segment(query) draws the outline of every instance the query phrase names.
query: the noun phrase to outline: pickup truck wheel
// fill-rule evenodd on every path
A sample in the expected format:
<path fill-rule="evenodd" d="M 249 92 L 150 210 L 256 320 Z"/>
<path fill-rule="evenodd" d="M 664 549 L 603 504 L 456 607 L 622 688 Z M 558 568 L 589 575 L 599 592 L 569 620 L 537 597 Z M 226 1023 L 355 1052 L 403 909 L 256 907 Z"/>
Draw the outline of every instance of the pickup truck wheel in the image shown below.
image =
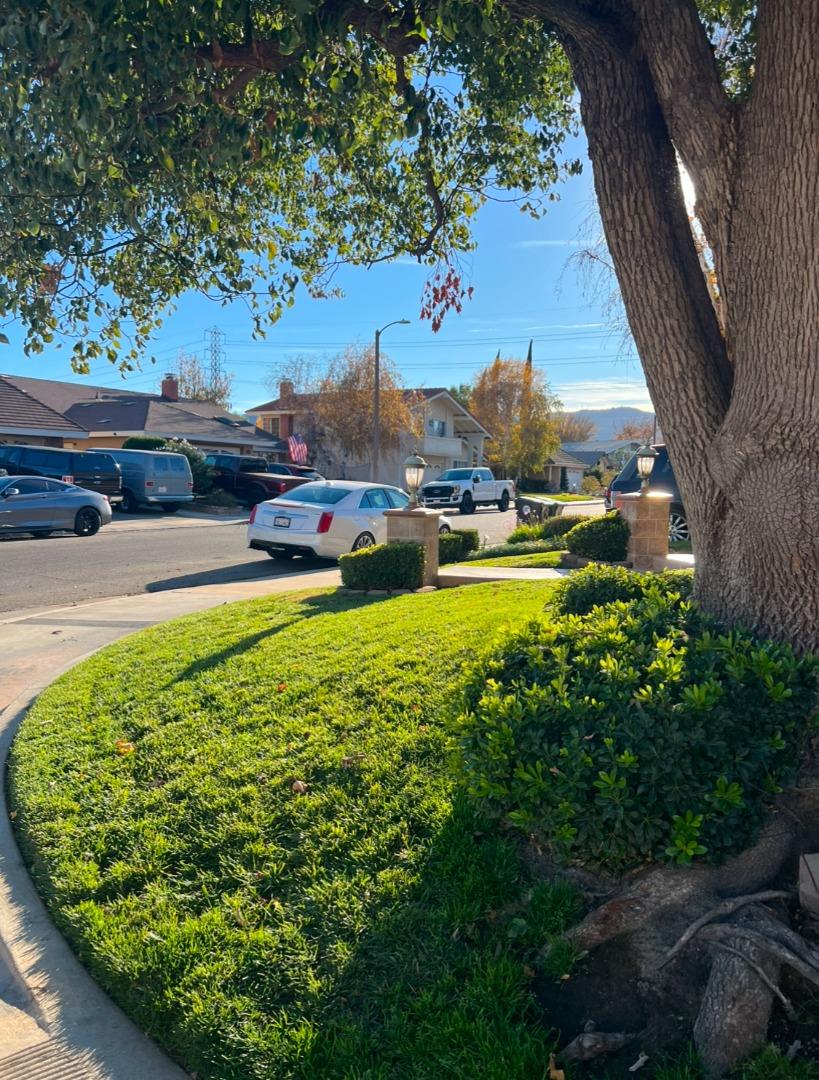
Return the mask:
<path fill-rule="evenodd" d="M 136 513 L 138 509 L 138 504 L 132 492 L 128 489 L 124 489 L 122 493 L 122 500 L 120 504 L 120 508 L 123 513 L 129 514 Z"/>
<path fill-rule="evenodd" d="M 508 491 L 504 491 L 498 503 L 498 508 L 500 512 L 505 513 L 509 508 L 510 501 Z"/>
<path fill-rule="evenodd" d="M 466 492 L 463 496 L 460 505 L 459 510 L 461 514 L 472 514 L 474 511 L 474 501 L 470 492 Z"/>

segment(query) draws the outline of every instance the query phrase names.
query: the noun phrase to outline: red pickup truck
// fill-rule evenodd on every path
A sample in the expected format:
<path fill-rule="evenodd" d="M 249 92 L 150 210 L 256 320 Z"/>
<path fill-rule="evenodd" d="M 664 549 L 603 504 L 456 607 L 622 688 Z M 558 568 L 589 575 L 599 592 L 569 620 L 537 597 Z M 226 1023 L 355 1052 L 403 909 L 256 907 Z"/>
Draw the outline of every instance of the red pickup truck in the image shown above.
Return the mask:
<path fill-rule="evenodd" d="M 264 458 L 226 454 L 207 454 L 204 462 L 213 470 L 215 486 L 229 492 L 249 506 L 274 498 L 300 485 L 316 479 L 324 479 L 315 470 L 302 466 L 269 464 Z"/>

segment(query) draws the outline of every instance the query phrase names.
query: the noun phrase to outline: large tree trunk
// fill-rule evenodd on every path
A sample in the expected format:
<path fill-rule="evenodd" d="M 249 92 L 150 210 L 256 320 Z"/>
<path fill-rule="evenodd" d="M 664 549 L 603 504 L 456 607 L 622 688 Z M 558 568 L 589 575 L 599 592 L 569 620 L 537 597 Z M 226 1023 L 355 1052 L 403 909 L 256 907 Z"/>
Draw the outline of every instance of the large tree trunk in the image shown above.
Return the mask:
<path fill-rule="evenodd" d="M 612 0 L 593 16 L 561 25 L 561 5 L 545 0 L 539 6 L 558 26 L 578 84 L 602 220 L 628 316 L 689 516 L 696 559 L 696 596 L 724 624 L 740 622 L 804 650 L 819 649 L 819 276 L 816 255 L 819 231 L 819 23 L 814 0 L 760 3 L 758 72 L 751 100 L 740 110 L 724 99 L 725 112 L 707 109 L 722 94 L 691 0 L 671 0 L 658 8 L 656 0 Z M 715 250 L 726 323 L 724 338 L 699 263 L 679 181 L 675 144 L 705 191 L 702 215 Z M 701 124 L 695 139 L 685 127 Z M 663 11 L 678 24 L 662 23 Z"/>

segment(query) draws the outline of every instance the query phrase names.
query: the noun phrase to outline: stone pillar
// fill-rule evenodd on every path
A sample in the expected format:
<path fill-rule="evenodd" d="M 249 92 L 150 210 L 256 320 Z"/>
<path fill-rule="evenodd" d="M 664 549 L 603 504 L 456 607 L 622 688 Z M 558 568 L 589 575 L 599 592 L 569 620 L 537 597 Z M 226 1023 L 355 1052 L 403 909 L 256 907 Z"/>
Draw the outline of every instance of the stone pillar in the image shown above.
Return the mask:
<path fill-rule="evenodd" d="M 440 511 L 420 508 L 384 511 L 387 522 L 387 542 L 409 542 L 420 543 L 425 550 L 424 586 L 436 586 L 438 582 L 439 558 L 438 545 L 440 518 Z"/>
<path fill-rule="evenodd" d="M 669 510 L 671 495 L 665 492 L 649 491 L 621 494 L 616 497 L 616 507 L 629 525 L 630 533 L 627 549 L 627 560 L 636 571 L 657 571 L 665 568 L 668 551 Z"/>

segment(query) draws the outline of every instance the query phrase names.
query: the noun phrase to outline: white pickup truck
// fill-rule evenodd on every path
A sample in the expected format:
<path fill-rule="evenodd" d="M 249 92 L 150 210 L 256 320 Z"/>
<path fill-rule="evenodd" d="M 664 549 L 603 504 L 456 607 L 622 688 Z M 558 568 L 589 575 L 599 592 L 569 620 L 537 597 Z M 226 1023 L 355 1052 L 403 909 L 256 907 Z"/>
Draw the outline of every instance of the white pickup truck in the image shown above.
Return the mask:
<path fill-rule="evenodd" d="M 490 470 L 485 468 L 458 468 L 446 470 L 435 480 L 424 484 L 418 492 L 419 503 L 428 508 L 447 507 L 458 508 L 462 514 L 471 514 L 477 506 L 496 505 L 501 512 L 506 512 L 514 498 L 514 483 L 510 480 L 496 480 Z"/>

